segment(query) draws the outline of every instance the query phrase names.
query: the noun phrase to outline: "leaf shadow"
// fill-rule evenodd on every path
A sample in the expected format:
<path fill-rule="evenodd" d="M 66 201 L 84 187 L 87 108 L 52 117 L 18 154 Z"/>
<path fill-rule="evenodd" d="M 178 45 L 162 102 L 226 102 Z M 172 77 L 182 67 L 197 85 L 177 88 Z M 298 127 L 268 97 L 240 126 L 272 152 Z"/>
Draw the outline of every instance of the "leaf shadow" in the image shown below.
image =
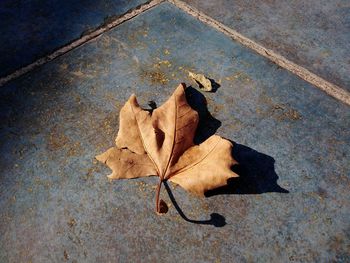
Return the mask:
<path fill-rule="evenodd" d="M 186 98 L 188 103 L 198 114 L 199 118 L 199 122 L 194 139 L 194 144 L 199 144 L 203 142 L 208 138 L 216 133 L 217 129 L 221 126 L 221 122 L 212 116 L 208 110 L 207 105 L 207 101 L 204 95 L 193 87 L 190 86 L 185 89 Z"/>
<path fill-rule="evenodd" d="M 232 170 L 240 176 L 236 178 L 232 178 L 227 181 L 227 185 L 213 190 L 207 191 L 205 194 L 206 197 L 225 194 L 236 194 L 240 195 L 247 194 L 260 194 L 272 192 L 281 193 L 289 193 L 289 191 L 279 186 L 277 182 L 279 178 L 275 170 L 275 161 L 273 157 L 259 152 L 249 147 L 231 141 L 233 144 L 232 157 L 240 164 L 232 166 Z"/>
<path fill-rule="evenodd" d="M 185 221 L 196 224 L 208 225 L 212 225 L 215 227 L 222 227 L 226 225 L 226 218 L 221 215 L 217 213 L 213 213 L 210 215 L 210 219 L 206 220 L 197 220 L 189 219 L 184 213 L 179 206 L 167 182 L 168 181 L 163 181 L 164 185 L 167 192 L 172 203 L 179 214 Z"/>
<path fill-rule="evenodd" d="M 232 167 L 232 170 L 239 175 L 239 177 L 229 179 L 226 186 L 209 191 L 206 194 L 207 197 L 221 194 L 259 194 L 271 192 L 286 193 L 290 192 L 277 184 L 278 176 L 275 171 L 275 159 L 268 155 L 259 152 L 247 146 L 234 142 L 230 140 L 233 145 L 232 156 L 239 164 Z M 195 145 L 201 143 L 216 133 L 217 129 L 221 126 L 221 122 L 212 116 L 208 110 L 206 98 L 202 93 L 190 86 L 186 90 L 186 97 L 189 105 L 198 112 L 199 118 L 199 122 L 194 141 Z"/>
<path fill-rule="evenodd" d="M 212 86 L 212 91 L 210 92 L 214 93 L 218 90 L 217 89 L 221 87 L 222 86 L 213 79 L 209 78 L 210 81 Z"/>
<path fill-rule="evenodd" d="M 228 180 L 226 186 L 211 190 L 206 192 L 204 196 L 209 197 L 217 195 L 223 195 L 234 194 L 238 195 L 255 194 L 260 194 L 272 192 L 283 193 L 289 193 L 289 191 L 279 186 L 277 182 L 279 178 L 275 170 L 275 159 L 267 154 L 261 153 L 247 146 L 229 140 L 233 143 L 232 157 L 240 164 L 232 166 L 232 171 L 238 174 L 239 178 L 232 178 Z M 189 105 L 198 112 L 199 118 L 199 122 L 194 141 L 195 145 L 203 142 L 216 133 L 217 129 L 221 126 L 221 122 L 212 116 L 208 110 L 206 98 L 202 93 L 190 86 L 186 90 L 186 97 Z M 168 185 L 164 184 L 174 206 L 182 218 L 189 222 L 199 224 L 208 224 L 216 226 L 222 226 L 226 225 L 225 219 L 222 215 L 212 212 L 210 220 L 200 221 L 187 218 L 178 205 Z"/>

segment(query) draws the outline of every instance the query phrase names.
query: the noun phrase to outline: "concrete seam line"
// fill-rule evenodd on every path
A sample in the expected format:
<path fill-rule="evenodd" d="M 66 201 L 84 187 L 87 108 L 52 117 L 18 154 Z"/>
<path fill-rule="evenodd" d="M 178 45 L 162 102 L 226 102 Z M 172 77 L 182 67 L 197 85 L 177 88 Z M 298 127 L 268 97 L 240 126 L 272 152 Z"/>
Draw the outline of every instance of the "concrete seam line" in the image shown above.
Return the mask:
<path fill-rule="evenodd" d="M 325 92 L 329 95 L 339 100 L 348 105 L 350 105 L 350 93 L 347 91 L 334 84 L 329 82 L 313 73 L 303 67 L 298 65 L 293 62 L 269 49 L 264 47 L 252 40 L 244 36 L 231 28 L 226 26 L 200 11 L 184 2 L 180 0 L 168 0 L 168 1 L 187 13 L 193 16 L 199 20 L 207 24 L 232 38 L 232 39 L 253 50 L 259 54 L 267 58 L 283 68 L 284 68 L 320 89 Z"/>
<path fill-rule="evenodd" d="M 154 7 L 165 1 L 165 0 L 152 0 L 135 8 L 122 15 L 108 23 L 85 35 L 62 47 L 58 49 L 52 53 L 45 56 L 15 71 L 4 77 L 0 78 L 0 87 L 8 82 L 21 76 L 42 65 L 82 45 L 96 38 L 105 32 L 121 24 Z"/>

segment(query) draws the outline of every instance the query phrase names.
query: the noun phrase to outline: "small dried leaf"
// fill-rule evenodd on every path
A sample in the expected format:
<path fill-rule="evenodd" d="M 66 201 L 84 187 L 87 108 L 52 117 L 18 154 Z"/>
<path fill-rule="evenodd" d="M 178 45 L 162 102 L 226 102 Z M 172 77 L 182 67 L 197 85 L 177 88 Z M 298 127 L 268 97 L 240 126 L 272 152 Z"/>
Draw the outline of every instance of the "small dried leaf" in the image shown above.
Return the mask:
<path fill-rule="evenodd" d="M 213 90 L 212 84 L 210 80 L 202 74 L 197 74 L 189 71 L 189 77 L 190 77 L 196 81 L 199 86 L 202 90 L 207 91 L 209 92 Z"/>

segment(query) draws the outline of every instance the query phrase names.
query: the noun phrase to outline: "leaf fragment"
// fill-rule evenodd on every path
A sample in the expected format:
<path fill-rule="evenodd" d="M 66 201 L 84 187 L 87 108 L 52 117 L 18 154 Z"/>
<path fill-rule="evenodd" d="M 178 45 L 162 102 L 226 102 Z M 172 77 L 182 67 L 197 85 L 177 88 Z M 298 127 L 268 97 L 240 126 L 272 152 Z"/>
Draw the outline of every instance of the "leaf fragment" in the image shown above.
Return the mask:
<path fill-rule="evenodd" d="M 203 91 L 205 91 L 209 92 L 213 90 L 212 84 L 210 80 L 202 74 L 197 74 L 189 71 L 189 77 L 196 81 L 196 82 Z"/>

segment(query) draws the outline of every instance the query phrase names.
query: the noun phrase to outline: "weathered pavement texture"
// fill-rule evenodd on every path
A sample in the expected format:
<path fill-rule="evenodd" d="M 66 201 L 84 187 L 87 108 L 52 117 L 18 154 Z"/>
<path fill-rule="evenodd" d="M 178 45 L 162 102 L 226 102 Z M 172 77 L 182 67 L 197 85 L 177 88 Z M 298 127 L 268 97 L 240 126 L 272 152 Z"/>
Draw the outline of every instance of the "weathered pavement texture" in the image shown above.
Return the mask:
<path fill-rule="evenodd" d="M 163 3 L 74 50 L 1 87 L 0 96 L 0 262 L 260 262 L 349 262 L 350 230 L 349 170 L 350 114 L 349 107 L 199 21 L 168 3 Z M 112 146 L 118 129 L 118 116 L 120 108 L 132 93 L 136 94 L 141 105 L 147 106 L 149 99 L 161 105 L 180 82 L 191 83 L 187 76 L 187 70 L 204 73 L 221 85 L 215 93 L 205 93 L 209 111 L 213 117 L 202 133 L 215 131 L 219 134 L 236 142 L 234 155 L 241 164 L 239 182 L 233 182 L 230 188 L 203 199 L 193 197 L 179 187 L 170 186 L 177 203 L 188 218 L 196 223 L 187 222 L 177 212 L 163 188 L 162 197 L 171 207 L 167 215 L 159 216 L 154 213 L 155 178 L 107 181 L 108 168 L 94 161 L 94 156 Z M 188 99 L 195 103 L 204 98 L 192 89 Z"/>
<path fill-rule="evenodd" d="M 97 0 L 74 1 L 61 1 L 57 0 L 41 1 L 33 0 L 25 1 L 3 0 L 0 3 L 0 45 L 1 49 L 0 64 L 0 77 L 4 77 L 19 68 L 31 63 L 40 58 L 52 52 L 56 49 L 78 38 L 82 35 L 98 27 L 112 18 L 123 14 L 129 10 L 135 8 L 141 4 L 146 2 L 146 0 L 119 0 L 95 1 Z"/>
<path fill-rule="evenodd" d="M 350 42 L 350 2 L 342 0 L 329 1 L 325 0 L 292 0 L 264 1 L 256 0 L 250 1 L 238 0 L 234 1 L 226 0 L 209 1 L 205 0 L 182 0 L 187 3 L 226 25 L 266 47 L 286 57 L 290 60 L 308 69 L 312 72 L 350 92 L 350 62 L 349 58 Z"/>

